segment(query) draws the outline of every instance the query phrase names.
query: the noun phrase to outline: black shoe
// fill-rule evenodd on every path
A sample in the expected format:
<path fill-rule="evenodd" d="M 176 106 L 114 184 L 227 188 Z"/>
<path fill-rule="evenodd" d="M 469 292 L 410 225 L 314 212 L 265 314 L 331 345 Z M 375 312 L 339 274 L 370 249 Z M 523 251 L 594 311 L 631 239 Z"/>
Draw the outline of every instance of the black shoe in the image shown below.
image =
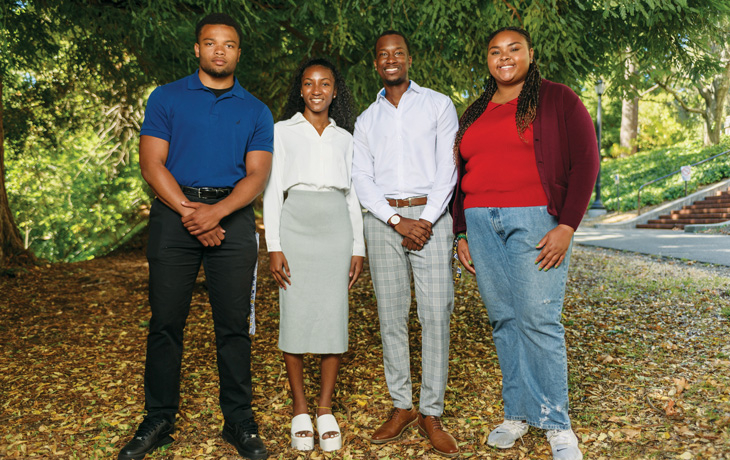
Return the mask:
<path fill-rule="evenodd" d="M 223 429 L 222 436 L 225 440 L 234 446 L 242 457 L 253 460 L 259 460 L 268 458 L 268 452 L 262 440 L 258 435 L 258 427 L 253 417 L 241 422 L 234 423 L 226 422 Z"/>
<path fill-rule="evenodd" d="M 173 439 L 170 435 L 174 430 L 174 424 L 163 418 L 159 417 L 150 418 L 145 417 L 136 432 L 133 439 L 128 443 L 124 447 L 119 454 L 118 460 L 138 460 L 142 459 L 149 453 L 162 446 L 172 443 Z"/>

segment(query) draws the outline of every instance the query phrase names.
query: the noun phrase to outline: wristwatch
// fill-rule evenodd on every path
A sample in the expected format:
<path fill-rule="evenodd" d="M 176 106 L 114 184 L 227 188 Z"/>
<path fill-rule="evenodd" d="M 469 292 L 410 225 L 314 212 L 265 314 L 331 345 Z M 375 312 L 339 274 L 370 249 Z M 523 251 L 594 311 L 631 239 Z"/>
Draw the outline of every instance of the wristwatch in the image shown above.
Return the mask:
<path fill-rule="evenodd" d="M 394 228 L 399 224 L 401 220 L 401 216 L 400 216 L 397 214 L 395 214 L 389 219 L 388 224 L 392 227 Z"/>

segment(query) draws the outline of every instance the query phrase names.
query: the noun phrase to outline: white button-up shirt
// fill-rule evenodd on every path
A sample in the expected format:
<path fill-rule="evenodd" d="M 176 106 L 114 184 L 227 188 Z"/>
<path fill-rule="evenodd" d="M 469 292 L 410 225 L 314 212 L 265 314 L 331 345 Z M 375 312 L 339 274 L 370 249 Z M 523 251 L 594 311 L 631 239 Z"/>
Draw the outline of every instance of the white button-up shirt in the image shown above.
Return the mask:
<path fill-rule="evenodd" d="M 379 93 L 375 102 L 358 117 L 355 127 L 352 180 L 362 205 L 384 222 L 399 212 L 389 205 L 386 198 L 406 199 L 405 198 L 427 196 L 427 203 L 420 217 L 434 224 L 445 211 L 455 188 L 457 175 L 453 152 L 453 143 L 458 127 L 458 118 L 454 105 L 448 96 L 420 86 L 411 81 L 408 90 L 402 95 L 397 108 L 386 99 L 384 89 Z"/>
<path fill-rule="evenodd" d="M 353 152 L 353 137 L 349 132 L 337 126 L 332 118 L 320 137 L 316 129 L 301 113 L 297 113 L 291 119 L 278 122 L 274 127 L 274 148 L 271 174 L 264 192 L 263 198 L 265 234 L 268 252 L 281 251 L 280 234 L 280 220 L 285 191 L 292 190 L 318 191 L 339 190 L 344 192 L 353 232 L 353 255 L 365 256 L 362 211 L 355 190 L 351 185 L 351 175 Z"/>

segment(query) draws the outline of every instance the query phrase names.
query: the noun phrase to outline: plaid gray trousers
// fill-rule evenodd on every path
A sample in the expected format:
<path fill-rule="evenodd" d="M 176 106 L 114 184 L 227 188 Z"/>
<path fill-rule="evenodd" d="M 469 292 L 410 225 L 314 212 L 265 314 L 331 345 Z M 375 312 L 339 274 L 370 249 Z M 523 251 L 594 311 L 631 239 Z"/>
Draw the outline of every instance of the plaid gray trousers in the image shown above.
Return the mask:
<path fill-rule="evenodd" d="M 410 366 L 408 319 L 411 302 L 411 271 L 414 279 L 419 321 L 422 327 L 422 371 L 419 410 L 425 416 L 441 416 L 444 408 L 444 397 L 448 374 L 449 340 L 449 324 L 454 302 L 453 280 L 451 269 L 451 260 L 453 239 L 451 215 L 444 213 L 432 227 L 433 235 L 421 251 L 409 251 L 401 245 L 403 237 L 385 223 L 366 212 L 364 222 L 364 229 L 367 242 L 369 263 L 377 301 L 383 350 L 385 377 L 395 407 L 405 409 L 412 408 L 412 388 Z M 418 219 L 425 206 L 398 208 L 403 217 Z"/>

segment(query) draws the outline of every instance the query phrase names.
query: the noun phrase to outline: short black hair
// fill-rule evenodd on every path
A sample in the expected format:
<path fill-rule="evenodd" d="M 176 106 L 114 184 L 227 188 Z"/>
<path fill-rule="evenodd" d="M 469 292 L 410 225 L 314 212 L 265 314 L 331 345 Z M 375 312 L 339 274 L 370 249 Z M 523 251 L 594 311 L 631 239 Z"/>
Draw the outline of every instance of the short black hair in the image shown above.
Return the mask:
<path fill-rule="evenodd" d="M 406 45 L 407 50 L 409 54 L 411 54 L 410 49 L 411 51 L 411 47 L 408 39 L 404 34 L 399 31 L 390 29 L 392 30 L 387 30 L 380 34 L 375 41 L 374 47 L 376 47 L 379 40 L 381 38 L 388 35 L 396 35 L 402 37 Z M 377 56 L 377 49 L 375 48 L 374 50 Z"/>
<path fill-rule="evenodd" d="M 202 28 L 206 25 L 226 25 L 234 28 L 239 38 L 239 47 L 241 46 L 242 38 L 242 31 L 239 24 L 230 15 L 223 13 L 211 13 L 202 18 L 196 25 L 195 34 L 196 42 L 198 42 Z"/>

